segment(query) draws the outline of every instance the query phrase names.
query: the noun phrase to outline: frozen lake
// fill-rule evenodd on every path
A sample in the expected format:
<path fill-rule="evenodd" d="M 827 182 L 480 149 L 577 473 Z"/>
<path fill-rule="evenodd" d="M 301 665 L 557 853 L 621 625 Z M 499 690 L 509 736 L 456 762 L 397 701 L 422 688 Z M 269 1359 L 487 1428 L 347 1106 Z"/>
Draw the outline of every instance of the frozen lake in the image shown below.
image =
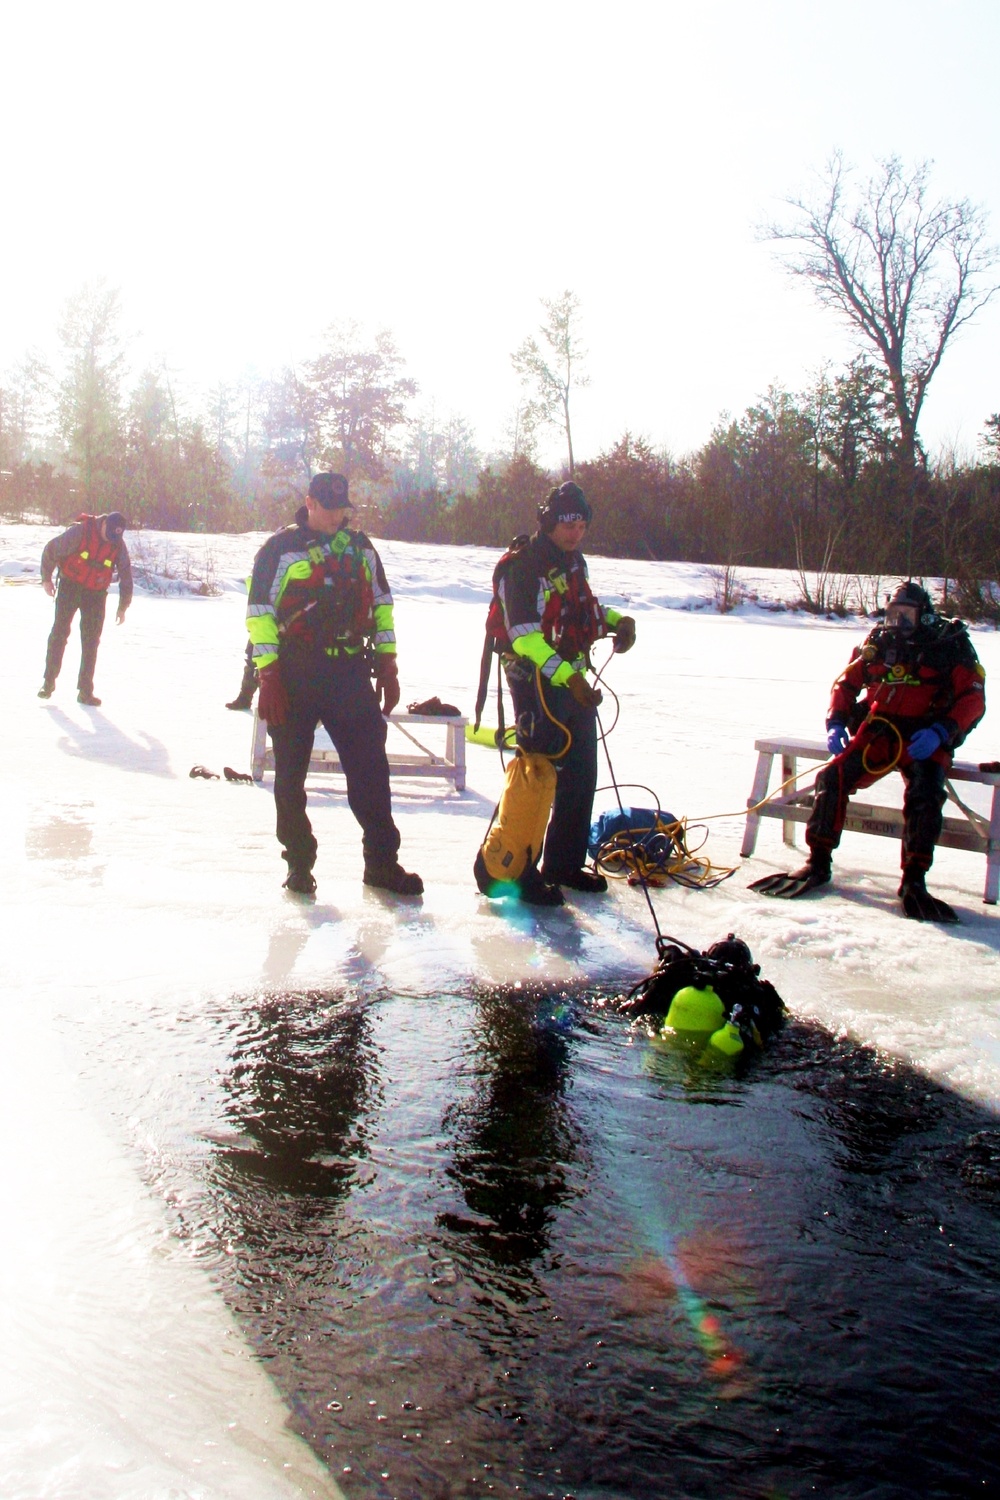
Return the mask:
<path fill-rule="evenodd" d="M 0 588 L 12 710 L 0 875 L 9 930 L 4 949 L 5 1182 L 16 1232 L 6 1238 L 1 1484 L 4 1495 L 409 1495 L 859 1494 L 960 1493 L 997 1479 L 996 1437 L 984 1417 L 996 1386 L 1000 1056 L 996 910 L 981 905 L 982 857 L 942 850 L 930 884 L 959 909 L 963 926 L 948 931 L 902 921 L 895 900 L 896 844 L 846 835 L 833 891 L 790 906 L 754 898 L 746 881 L 786 862 L 778 823 L 764 824 L 753 865 L 713 892 L 667 890 L 654 895 L 660 926 L 699 947 L 737 930 L 787 1001 L 794 1021 L 766 1059 L 740 1079 L 710 1077 L 627 1027 L 604 1003 L 653 966 L 652 927 L 640 894 L 622 887 L 548 915 L 506 915 L 475 892 L 470 865 L 501 783 L 497 754 L 469 746 L 469 791 L 403 781 L 394 792 L 405 863 L 425 876 L 424 901 L 402 904 L 361 887 L 360 841 L 338 782 L 314 783 L 318 903 L 305 908 L 283 896 L 269 789 L 188 779 L 192 764 L 248 769 L 250 719 L 221 709 L 238 687 L 243 640 L 240 592 L 255 540 L 173 538 L 170 556 L 211 551 L 220 597 L 139 595 L 123 629 L 108 625 L 98 666 L 99 711 L 75 704 L 75 641 L 53 700 L 35 699 L 51 606 L 34 584 Z M 830 683 L 865 628 L 752 610 L 726 618 L 686 607 L 710 590 L 696 568 L 596 560 L 596 590 L 636 614 L 638 646 L 608 670 L 622 708 L 609 748 L 618 780 L 648 786 L 675 815 L 729 814 L 707 825 L 715 863 L 735 864 L 758 734 L 819 735 Z M 381 548 L 395 594 L 404 702 L 432 694 L 471 706 L 492 553 L 387 545 Z M 48 532 L 3 528 L 0 572 L 26 578 Z M 989 714 L 962 755 L 997 758 Z M 995 635 L 975 633 L 988 673 L 1000 664 Z"/>

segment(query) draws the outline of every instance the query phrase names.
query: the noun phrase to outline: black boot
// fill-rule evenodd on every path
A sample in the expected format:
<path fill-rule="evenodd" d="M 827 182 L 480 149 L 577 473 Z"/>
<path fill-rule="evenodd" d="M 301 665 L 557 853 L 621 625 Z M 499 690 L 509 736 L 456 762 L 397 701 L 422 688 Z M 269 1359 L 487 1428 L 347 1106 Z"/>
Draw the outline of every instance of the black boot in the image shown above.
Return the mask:
<path fill-rule="evenodd" d="M 567 887 L 580 892 L 596 894 L 607 892 L 608 882 L 604 876 L 596 872 L 583 868 L 573 871 L 562 873 L 543 867 L 542 876 L 545 881 L 555 885 Z"/>
<path fill-rule="evenodd" d="M 43 699 L 49 699 L 54 691 L 55 683 L 54 679 L 45 678 L 43 682 L 43 686 L 38 692 L 37 696 Z"/>
<path fill-rule="evenodd" d="M 363 877 L 364 884 L 372 887 L 386 890 L 399 895 L 415 896 L 422 895 L 424 888 L 422 880 L 418 874 L 405 871 L 395 860 L 383 862 L 366 862 Z"/>
<path fill-rule="evenodd" d="M 547 881 L 535 867 L 528 867 L 517 882 L 519 900 L 524 903 L 543 907 L 556 907 L 564 904 L 564 898 L 558 886 Z"/>
<path fill-rule="evenodd" d="M 816 888 L 829 883 L 832 877 L 832 862 L 829 854 L 825 851 L 813 850 L 806 865 L 794 872 L 767 876 L 751 883 L 749 889 L 780 899 L 794 899 Z"/>
<path fill-rule="evenodd" d="M 563 895 L 557 886 L 546 881 L 534 866 L 529 866 L 517 880 L 496 880 L 488 873 L 481 847 L 474 862 L 473 871 L 477 886 L 482 894 L 496 898 L 515 897 L 526 904 L 555 907 L 565 904 Z"/>
<path fill-rule="evenodd" d="M 314 895 L 317 887 L 315 878 L 309 868 L 292 866 L 283 884 L 283 888 L 293 893 L 309 897 Z"/>
<path fill-rule="evenodd" d="M 253 651 L 252 644 L 248 643 L 245 655 L 245 664 L 239 692 L 234 700 L 226 704 L 227 709 L 239 711 L 252 709 L 254 695 L 257 689 L 259 680 L 257 672 L 253 664 Z"/>
<path fill-rule="evenodd" d="M 926 888 L 924 870 L 916 868 L 904 869 L 898 894 L 902 902 L 904 913 L 909 919 L 954 924 L 959 922 L 959 916 L 948 903 L 930 894 Z"/>
<path fill-rule="evenodd" d="M 78 693 L 78 702 L 87 706 L 91 706 L 96 707 L 101 706 L 102 700 L 94 695 L 93 690 L 80 690 Z"/>

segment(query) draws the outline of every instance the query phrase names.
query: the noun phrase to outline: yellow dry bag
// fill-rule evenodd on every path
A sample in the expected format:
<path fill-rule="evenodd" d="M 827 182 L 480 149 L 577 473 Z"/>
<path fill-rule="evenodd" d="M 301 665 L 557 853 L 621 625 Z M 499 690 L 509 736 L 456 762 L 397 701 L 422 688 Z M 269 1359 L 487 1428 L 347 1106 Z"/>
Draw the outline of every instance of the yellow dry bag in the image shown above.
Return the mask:
<path fill-rule="evenodd" d="M 481 849 L 483 862 L 491 879 L 497 881 L 516 881 L 539 857 L 555 793 L 556 771 L 550 759 L 544 755 L 526 753 L 519 749 L 507 768 L 505 785 L 496 816 Z"/>

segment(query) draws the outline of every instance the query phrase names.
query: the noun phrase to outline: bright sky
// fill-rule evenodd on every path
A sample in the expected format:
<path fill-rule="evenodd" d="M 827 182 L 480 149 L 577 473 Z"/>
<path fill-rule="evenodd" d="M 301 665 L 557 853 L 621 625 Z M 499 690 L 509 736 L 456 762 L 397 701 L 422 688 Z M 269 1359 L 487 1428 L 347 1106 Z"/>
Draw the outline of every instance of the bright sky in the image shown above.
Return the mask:
<path fill-rule="evenodd" d="M 62 302 L 86 280 L 101 275 L 120 288 L 135 361 L 158 358 L 201 386 L 307 357 L 327 323 L 342 317 L 392 329 L 425 403 L 470 419 L 484 448 L 497 441 L 518 393 L 508 355 L 540 321 L 539 298 L 570 288 L 581 298 L 592 385 L 576 400 L 575 443 L 582 458 L 608 446 L 626 427 L 680 454 L 705 440 L 721 411 L 740 412 L 773 381 L 793 389 L 848 350 L 837 324 L 784 275 L 755 232 L 837 147 L 865 169 L 878 154 L 933 159 L 936 191 L 986 204 L 1000 239 L 1000 136 L 995 123 L 1000 11 L 994 0 L 845 0 L 834 8 L 791 0 L 595 4 L 588 0 L 510 0 L 492 8 L 447 0 L 262 4 L 180 0 L 168 6 L 36 2 L 5 14 L 0 136 L 5 141 L 0 242 L 0 371 L 31 345 L 49 345 Z M 971 452 L 986 415 L 1000 408 L 996 358 L 1000 296 L 947 355 L 926 408 L 922 435 L 931 448 L 957 441 Z"/>

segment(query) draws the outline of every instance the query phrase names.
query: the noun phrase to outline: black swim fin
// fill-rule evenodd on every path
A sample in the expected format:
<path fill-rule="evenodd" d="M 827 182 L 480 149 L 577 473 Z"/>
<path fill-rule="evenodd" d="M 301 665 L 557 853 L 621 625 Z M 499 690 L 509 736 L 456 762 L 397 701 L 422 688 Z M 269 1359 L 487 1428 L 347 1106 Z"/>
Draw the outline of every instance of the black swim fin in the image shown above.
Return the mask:
<path fill-rule="evenodd" d="M 780 899 L 795 899 L 813 889 L 831 882 L 831 872 L 830 866 L 807 864 L 800 869 L 791 873 L 766 876 L 750 884 L 749 889 L 757 891 L 762 894 Z"/>
<path fill-rule="evenodd" d="M 905 876 L 899 888 L 898 894 L 901 899 L 905 916 L 913 920 L 937 922 L 947 924 L 958 924 L 960 921 L 957 912 L 946 902 L 928 893 L 922 873 L 919 877 Z"/>

